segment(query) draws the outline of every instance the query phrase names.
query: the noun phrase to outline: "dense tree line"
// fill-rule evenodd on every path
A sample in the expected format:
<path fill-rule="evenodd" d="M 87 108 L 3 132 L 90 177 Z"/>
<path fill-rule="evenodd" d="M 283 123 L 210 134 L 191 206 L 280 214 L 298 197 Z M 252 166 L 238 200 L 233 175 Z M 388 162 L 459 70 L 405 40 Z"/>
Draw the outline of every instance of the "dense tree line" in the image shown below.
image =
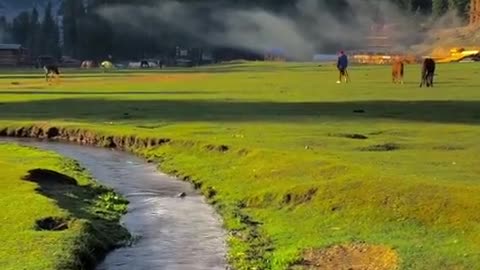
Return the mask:
<path fill-rule="evenodd" d="M 0 24 L 4 33 L 8 33 L 5 38 L 9 41 L 21 44 L 28 48 L 32 55 L 51 55 L 57 57 L 61 56 L 60 39 L 60 34 L 58 22 L 53 12 L 52 4 L 48 3 L 41 18 L 38 11 L 35 7 L 30 11 L 23 11 L 10 22 L 7 22 L 5 18 L 0 19 Z"/>
<path fill-rule="evenodd" d="M 120 3 L 142 5 L 154 4 L 159 0 L 61 0 L 61 5 L 58 11 L 54 11 L 50 2 L 40 15 L 36 8 L 19 13 L 13 20 L 8 21 L 4 18 L 0 18 L 0 30 L 4 33 L 3 38 L 9 41 L 22 44 L 31 51 L 32 56 L 48 54 L 58 57 L 62 55 L 67 55 L 80 59 L 92 59 L 99 60 L 111 55 L 117 58 L 133 58 L 163 55 L 173 55 L 178 45 L 194 47 L 204 46 L 201 41 L 193 39 L 189 36 L 173 30 L 166 26 L 146 25 L 143 32 L 131 31 L 113 26 L 95 12 L 99 8 Z M 449 10 L 453 10 L 463 17 L 467 17 L 470 0 L 390 0 L 407 14 L 422 14 L 433 18 L 441 16 Z M 210 0 L 211 6 L 248 7 L 259 7 L 276 12 L 287 12 L 295 6 L 296 0 Z M 326 7 L 336 14 L 348 8 L 349 0 L 317 0 L 323 1 Z M 199 3 L 195 0 L 180 0 L 184 3 Z M 382 2 L 387 0 L 369 0 Z"/>

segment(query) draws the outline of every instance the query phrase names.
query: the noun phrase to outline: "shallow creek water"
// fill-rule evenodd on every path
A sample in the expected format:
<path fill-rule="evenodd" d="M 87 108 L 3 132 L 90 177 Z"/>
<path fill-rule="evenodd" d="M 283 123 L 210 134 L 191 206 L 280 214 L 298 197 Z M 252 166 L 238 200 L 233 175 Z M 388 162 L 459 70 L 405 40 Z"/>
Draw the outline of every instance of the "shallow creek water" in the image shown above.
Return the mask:
<path fill-rule="evenodd" d="M 43 149 L 54 151 L 62 155 L 76 160 L 94 176 L 99 182 L 114 189 L 125 196 L 130 201 L 128 212 L 120 222 L 138 239 L 130 246 L 117 249 L 111 252 L 96 269 L 103 270 L 212 270 L 227 269 L 225 258 L 226 253 L 225 236 L 220 220 L 216 213 L 192 187 L 189 183 L 179 181 L 157 171 L 155 167 L 141 159 L 127 153 L 114 150 L 54 142 L 37 141 L 26 139 L 0 139 L 4 141 L 14 141 L 24 145 L 33 146 Z M 183 191 L 188 195 L 183 199 L 176 196 Z"/>

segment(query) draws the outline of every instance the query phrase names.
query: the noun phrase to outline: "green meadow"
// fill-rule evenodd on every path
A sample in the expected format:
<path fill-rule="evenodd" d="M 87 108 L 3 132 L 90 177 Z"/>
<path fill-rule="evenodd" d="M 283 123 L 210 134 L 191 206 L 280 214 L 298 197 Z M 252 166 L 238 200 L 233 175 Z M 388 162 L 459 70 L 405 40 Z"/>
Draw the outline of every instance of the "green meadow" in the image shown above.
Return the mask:
<path fill-rule="evenodd" d="M 30 269 L 89 269 L 121 241 L 127 239 L 128 234 L 118 223 L 120 216 L 126 209 L 126 203 L 111 191 L 95 183 L 92 179 L 76 162 L 64 158 L 56 154 L 14 144 L 0 143 L 0 204 L 2 208 L 0 231 L 0 268 L 5 270 Z"/>
<path fill-rule="evenodd" d="M 322 265 L 328 256 L 323 251 L 338 246 L 385 250 L 394 254 L 383 267 L 363 269 L 480 269 L 480 143 L 480 66 L 474 63 L 437 65 L 436 88 L 419 88 L 420 66 L 407 65 L 404 85 L 392 85 L 389 66 L 357 66 L 350 69 L 352 83 L 336 85 L 337 74 L 333 66 L 298 63 L 255 63 L 243 62 L 189 69 L 168 69 L 160 71 L 66 71 L 59 83 L 46 84 L 40 72 L 6 72 L 0 75 L 0 128 L 16 129 L 29 126 L 54 127 L 106 136 L 169 139 L 165 144 L 131 149 L 158 164 L 163 171 L 193 182 L 203 191 L 220 212 L 229 231 L 230 261 L 238 269 L 276 269 L 301 268 L 307 264 L 308 251 L 316 252 L 315 263 Z M 33 185 L 7 187 L 24 173 L 26 165 L 5 166 L 9 174 L 2 173 L 1 191 L 0 203 L 9 222 L 7 228 L 2 222 L 0 258 L 8 264 L 16 260 L 13 250 L 20 250 L 18 238 L 4 231 L 25 230 L 20 236 L 27 242 L 34 241 L 29 230 L 37 214 L 8 211 L 13 201 L 34 197 L 44 210 L 67 214 L 53 203 L 32 192 Z M 73 235 L 38 236 L 55 248 L 62 249 Z M 38 166 L 58 160 L 50 154 L 39 160 L 34 152 L 20 156 Z M 3 163 L 18 159 L 15 152 L 2 149 L 0 159 Z M 365 251 L 363 260 L 375 267 L 374 259 L 377 255 Z M 46 256 L 55 258 L 56 252 Z"/>

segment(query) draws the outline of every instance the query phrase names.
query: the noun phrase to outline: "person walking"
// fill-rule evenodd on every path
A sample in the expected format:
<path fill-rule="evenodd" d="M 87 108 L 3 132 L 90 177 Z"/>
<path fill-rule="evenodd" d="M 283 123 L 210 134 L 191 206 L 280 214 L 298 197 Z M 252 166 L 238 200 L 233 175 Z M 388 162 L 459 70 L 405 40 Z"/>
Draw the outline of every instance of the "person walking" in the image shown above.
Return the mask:
<path fill-rule="evenodd" d="M 348 58 L 342 49 L 338 58 L 337 64 L 337 68 L 339 71 L 339 79 L 336 84 L 340 84 L 342 81 L 343 78 L 346 84 L 348 81 L 348 70 L 347 72 L 348 64 Z"/>

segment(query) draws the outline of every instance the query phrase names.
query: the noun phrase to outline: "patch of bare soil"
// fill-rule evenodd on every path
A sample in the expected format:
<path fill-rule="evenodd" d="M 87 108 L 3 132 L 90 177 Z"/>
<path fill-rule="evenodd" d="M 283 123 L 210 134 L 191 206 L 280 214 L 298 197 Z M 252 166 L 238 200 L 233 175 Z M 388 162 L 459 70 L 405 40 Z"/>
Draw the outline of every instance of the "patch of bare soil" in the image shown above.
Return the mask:
<path fill-rule="evenodd" d="M 456 145 L 452 145 L 446 144 L 447 145 L 442 145 L 436 146 L 433 148 L 434 150 L 445 151 L 456 151 L 465 150 L 465 147 Z"/>
<path fill-rule="evenodd" d="M 361 151 L 372 152 L 386 152 L 395 151 L 401 149 L 400 145 L 399 145 L 395 143 L 385 143 L 387 144 L 370 145 L 372 146 L 365 147 L 360 149 Z"/>
<path fill-rule="evenodd" d="M 393 270 L 398 269 L 399 260 L 396 252 L 389 247 L 377 245 L 356 244 L 354 245 L 339 245 L 324 249 L 313 249 L 305 252 L 303 262 L 291 269 L 318 270 Z"/>
<path fill-rule="evenodd" d="M 206 145 L 205 148 L 209 151 L 215 151 L 223 153 L 227 152 L 229 149 L 229 147 L 225 145 L 219 145 L 219 146 L 208 144 L 210 145 Z"/>
<path fill-rule="evenodd" d="M 368 137 L 362 134 L 352 133 L 340 133 L 336 134 L 329 134 L 329 136 L 334 137 L 338 137 L 351 139 L 360 140 L 364 140 L 368 139 Z"/>
<path fill-rule="evenodd" d="M 36 228 L 37 230 L 58 231 L 62 231 L 68 229 L 68 222 L 66 219 L 58 217 L 46 217 L 48 218 L 41 219 L 36 221 Z"/>

